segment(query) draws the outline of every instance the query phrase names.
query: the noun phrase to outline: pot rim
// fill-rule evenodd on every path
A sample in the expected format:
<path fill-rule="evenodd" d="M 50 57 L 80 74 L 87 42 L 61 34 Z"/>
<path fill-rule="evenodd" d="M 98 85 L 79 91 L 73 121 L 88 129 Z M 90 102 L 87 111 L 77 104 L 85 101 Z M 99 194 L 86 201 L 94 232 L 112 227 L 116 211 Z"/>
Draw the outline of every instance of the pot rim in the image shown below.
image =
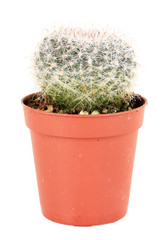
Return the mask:
<path fill-rule="evenodd" d="M 57 113 L 53 113 L 42 111 L 43 110 L 34 109 L 28 106 L 24 103 L 26 99 L 33 95 L 37 93 L 36 91 L 35 93 L 34 93 L 27 95 L 21 99 L 21 103 L 25 108 L 30 109 L 34 112 L 40 114 L 48 115 L 58 117 L 62 117 L 79 118 L 96 118 L 105 117 L 105 118 L 113 116 L 120 116 L 124 114 L 127 114 L 138 111 L 144 108 L 148 104 L 148 100 L 144 97 L 139 94 L 138 95 L 144 100 L 143 104 L 139 107 L 131 110 L 130 111 L 126 111 L 114 113 L 101 114 L 93 115 L 89 114 L 89 115 L 70 114 Z"/>

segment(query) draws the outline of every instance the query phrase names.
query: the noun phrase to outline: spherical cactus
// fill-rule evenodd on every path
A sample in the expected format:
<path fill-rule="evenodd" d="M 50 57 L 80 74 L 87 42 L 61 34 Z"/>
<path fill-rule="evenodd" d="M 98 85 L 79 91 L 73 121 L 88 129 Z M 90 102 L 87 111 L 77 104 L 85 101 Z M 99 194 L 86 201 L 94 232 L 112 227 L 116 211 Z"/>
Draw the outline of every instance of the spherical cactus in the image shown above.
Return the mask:
<path fill-rule="evenodd" d="M 39 45 L 34 55 L 34 67 L 37 83 L 40 87 L 44 97 L 47 97 L 51 103 L 58 105 L 60 109 L 65 109 L 68 113 L 84 111 L 93 112 L 94 110 L 101 111 L 104 109 L 111 109 L 113 106 L 117 108 L 120 103 L 122 104 L 122 99 L 129 99 L 133 94 L 133 86 L 135 74 L 136 64 L 134 51 L 128 43 L 114 33 L 105 32 L 101 32 L 97 30 L 89 30 L 85 31 L 81 29 L 65 28 L 60 28 L 59 30 L 55 30 L 46 36 Z"/>

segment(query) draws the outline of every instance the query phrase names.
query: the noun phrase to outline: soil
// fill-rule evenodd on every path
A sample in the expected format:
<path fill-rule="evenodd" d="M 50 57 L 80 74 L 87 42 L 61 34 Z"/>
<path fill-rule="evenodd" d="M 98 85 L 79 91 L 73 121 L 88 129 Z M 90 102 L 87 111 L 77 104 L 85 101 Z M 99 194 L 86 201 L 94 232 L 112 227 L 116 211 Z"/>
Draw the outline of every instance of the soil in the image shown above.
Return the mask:
<path fill-rule="evenodd" d="M 57 113 L 61 114 L 63 113 L 74 114 L 78 114 L 80 113 L 76 110 L 75 112 L 71 113 L 67 112 L 63 109 L 60 109 L 57 105 L 49 103 L 49 99 L 46 97 L 44 98 L 41 92 L 34 94 L 31 99 L 29 99 L 24 103 L 28 106 L 34 109 L 35 109 L 47 112 Z M 144 100 L 140 95 L 136 94 L 135 94 L 132 100 L 128 102 L 128 105 L 126 109 L 124 105 L 120 110 L 119 108 L 119 110 L 115 108 L 111 109 L 103 109 L 100 111 L 99 112 L 100 114 L 104 114 L 116 112 L 121 112 L 131 110 L 139 107 L 143 105 L 144 101 Z"/>

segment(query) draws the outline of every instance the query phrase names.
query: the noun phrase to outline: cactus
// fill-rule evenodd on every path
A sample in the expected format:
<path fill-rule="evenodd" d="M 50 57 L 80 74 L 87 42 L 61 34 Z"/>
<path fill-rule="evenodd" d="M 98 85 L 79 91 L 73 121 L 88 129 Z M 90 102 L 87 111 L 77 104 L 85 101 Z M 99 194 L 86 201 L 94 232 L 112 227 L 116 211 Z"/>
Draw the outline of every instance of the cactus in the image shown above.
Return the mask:
<path fill-rule="evenodd" d="M 33 62 L 36 81 L 42 91 L 43 97 L 49 99 L 49 104 L 55 104 L 62 110 L 68 113 L 72 113 L 84 111 L 90 112 L 97 111 L 102 112 L 105 108 L 109 112 L 114 112 L 128 109 L 129 105 L 128 104 L 134 94 L 133 89 L 136 68 L 137 64 L 135 60 L 135 54 L 133 49 L 125 40 L 114 33 L 96 30 L 97 29 L 89 30 L 66 28 L 61 28 L 48 34 L 43 39 L 39 44 L 38 48 L 35 52 Z"/>

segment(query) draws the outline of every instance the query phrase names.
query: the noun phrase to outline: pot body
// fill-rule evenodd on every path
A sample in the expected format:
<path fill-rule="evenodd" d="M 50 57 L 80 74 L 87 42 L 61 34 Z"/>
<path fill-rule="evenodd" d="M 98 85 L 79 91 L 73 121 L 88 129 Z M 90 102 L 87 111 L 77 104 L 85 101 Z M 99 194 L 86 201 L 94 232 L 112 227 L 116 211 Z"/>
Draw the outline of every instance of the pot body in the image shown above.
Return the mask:
<path fill-rule="evenodd" d="M 24 109 L 26 124 L 30 128 L 36 171 L 40 201 L 43 215 L 47 218 L 55 222 L 79 226 L 88 226 L 108 223 L 116 221 L 123 217 L 127 211 L 135 151 L 138 131 L 142 124 L 146 101 L 144 101 L 142 106 L 131 111 L 119 113 L 102 115 L 86 116 L 49 113 L 44 112 L 30 108 L 24 104 L 31 94 L 22 100 Z"/>

